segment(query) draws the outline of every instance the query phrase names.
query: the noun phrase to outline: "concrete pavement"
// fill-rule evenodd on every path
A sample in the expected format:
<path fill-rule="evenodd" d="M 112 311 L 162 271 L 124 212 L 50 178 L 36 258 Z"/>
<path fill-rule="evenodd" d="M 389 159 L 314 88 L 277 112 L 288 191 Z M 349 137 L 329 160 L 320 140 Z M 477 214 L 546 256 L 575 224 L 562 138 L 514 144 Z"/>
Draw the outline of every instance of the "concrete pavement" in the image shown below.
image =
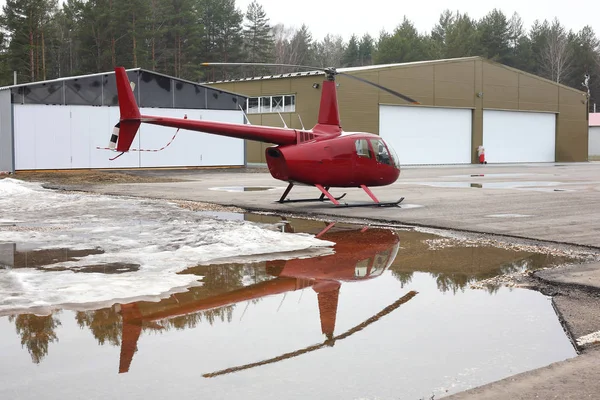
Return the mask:
<path fill-rule="evenodd" d="M 406 197 L 400 207 L 380 207 L 338 208 L 328 202 L 280 204 L 276 202 L 284 191 L 286 183 L 275 180 L 266 172 L 182 170 L 178 171 L 130 171 L 136 174 L 155 174 L 181 178 L 180 182 L 72 186 L 67 188 L 98 193 L 206 202 L 239 207 L 249 210 L 271 211 L 295 215 L 313 215 L 450 229 L 582 246 L 600 250 L 600 162 L 568 164 L 483 165 L 405 168 L 395 185 L 371 188 L 381 202 Z M 587 345 L 583 354 L 575 358 L 448 397 L 452 399 L 573 399 L 600 398 L 600 367 L 598 346 Z M 600 330 L 600 263 L 539 272 L 535 276 L 543 284 L 556 289 L 555 304 L 576 338 Z M 334 195 L 348 192 L 343 200 L 350 203 L 371 201 L 361 189 L 331 189 Z M 311 187 L 293 187 L 290 198 L 317 198 L 321 192 Z M 269 187 L 269 190 L 243 190 L 260 187 Z"/>
<path fill-rule="evenodd" d="M 176 176 L 186 181 L 179 182 L 97 185 L 78 188 L 99 193 L 201 201 L 236 206 L 250 210 L 263 210 L 388 221 L 413 225 L 504 235 L 600 248 L 600 163 L 579 163 L 571 164 L 476 165 L 468 166 L 404 168 L 398 182 L 389 186 L 371 188 L 380 201 L 396 200 L 401 197 L 406 197 L 400 207 L 379 207 L 337 208 L 328 202 L 280 204 L 276 202 L 284 191 L 286 183 L 274 179 L 267 173 L 246 173 L 233 170 L 219 172 L 198 170 L 168 171 L 135 171 L 131 173 L 165 174 L 171 177 Z M 372 201 L 360 188 L 330 190 L 335 196 L 347 191 L 344 201 L 351 203 Z M 296 186 L 291 191 L 289 198 L 316 198 L 321 194 L 316 188 Z M 243 187 L 267 186 L 275 189 L 264 191 L 242 191 Z"/>

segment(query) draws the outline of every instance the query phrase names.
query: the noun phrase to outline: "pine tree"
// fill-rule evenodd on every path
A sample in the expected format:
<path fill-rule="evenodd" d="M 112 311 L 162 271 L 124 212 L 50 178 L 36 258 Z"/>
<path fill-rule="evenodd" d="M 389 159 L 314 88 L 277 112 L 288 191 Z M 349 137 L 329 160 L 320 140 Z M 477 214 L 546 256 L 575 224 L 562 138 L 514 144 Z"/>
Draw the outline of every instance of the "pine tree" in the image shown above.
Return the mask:
<path fill-rule="evenodd" d="M 375 58 L 375 63 L 398 63 L 422 60 L 429 58 L 429 51 L 428 38 L 419 34 L 412 23 L 405 17 L 402 23 L 395 30 L 393 35 L 381 33 L 377 47 L 377 52 Z"/>
<path fill-rule="evenodd" d="M 374 39 L 368 34 L 364 34 L 361 39 L 358 45 L 358 65 L 360 66 L 367 65 L 371 65 L 373 61 L 373 54 L 375 50 Z"/>
<path fill-rule="evenodd" d="M 154 42 L 154 63 L 158 71 L 178 77 L 195 80 L 202 76 L 203 71 L 199 68 L 199 63 L 206 60 L 206 54 L 202 52 L 202 43 L 205 33 L 204 25 L 200 16 L 202 10 L 198 0 L 158 0 L 152 12 L 155 16 L 153 22 L 154 30 L 151 36 Z"/>
<path fill-rule="evenodd" d="M 274 41 L 270 25 L 262 6 L 254 0 L 249 6 L 245 15 L 246 20 L 244 24 L 243 34 L 245 55 L 247 62 L 271 62 L 273 53 Z"/>
<path fill-rule="evenodd" d="M 243 16 L 242 12 L 235 8 L 235 0 L 199 0 L 199 19 L 201 24 L 204 28 L 203 43 L 203 54 L 206 61 L 221 62 L 236 62 L 243 61 L 243 43 L 242 28 Z M 227 79 L 239 75 L 239 69 L 227 68 L 223 68 L 218 71 L 218 75 L 214 75 L 217 71 L 213 69 L 213 79 Z"/>
<path fill-rule="evenodd" d="M 501 11 L 494 9 L 478 22 L 478 30 L 483 56 L 501 63 L 508 64 L 510 61 L 510 55 L 511 51 L 509 46 L 511 37 L 509 23 L 506 17 Z"/>
<path fill-rule="evenodd" d="M 253 63 L 265 63 L 272 62 L 274 58 L 274 39 L 271 27 L 262 6 L 254 0 L 249 6 L 245 15 L 246 20 L 244 24 L 243 37 L 245 61 Z M 252 76 L 262 75 L 268 73 L 268 68 L 253 67 L 250 72 Z"/>
<path fill-rule="evenodd" d="M 314 47 L 311 34 L 307 26 L 304 23 L 296 32 L 291 39 L 289 45 L 289 63 L 299 65 L 312 65 L 314 58 Z"/>
<path fill-rule="evenodd" d="M 353 34 L 350 38 L 343 55 L 342 62 L 343 67 L 351 67 L 359 65 L 359 46 L 357 37 Z"/>
<path fill-rule="evenodd" d="M 8 35 L 10 42 L 8 47 L 7 62 L 9 68 L 18 72 L 20 81 L 33 81 L 46 78 L 46 65 L 45 32 L 56 9 L 57 0 L 8 0 L 3 8 L 3 14 L 0 22 L 2 27 Z"/>

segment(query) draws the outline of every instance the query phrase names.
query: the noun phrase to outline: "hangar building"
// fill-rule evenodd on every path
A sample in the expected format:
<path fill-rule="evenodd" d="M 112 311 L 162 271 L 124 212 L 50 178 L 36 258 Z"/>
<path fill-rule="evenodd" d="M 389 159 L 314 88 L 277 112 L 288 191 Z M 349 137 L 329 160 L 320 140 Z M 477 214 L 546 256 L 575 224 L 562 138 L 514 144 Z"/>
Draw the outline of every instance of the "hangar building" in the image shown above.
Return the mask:
<path fill-rule="evenodd" d="M 111 161 L 116 154 L 106 150 L 114 125 L 120 120 L 114 72 L 103 73 L 23 84 L 0 88 L 0 171 L 14 172 L 21 170 L 162 167 L 215 166 L 245 166 L 245 145 L 243 140 L 181 130 L 171 143 L 177 130 L 143 124 L 132 146 L 133 151 Z M 233 93 L 142 69 L 138 68 L 127 70 L 141 114 L 211 120 L 240 123 L 244 123 L 244 112 L 239 108 L 247 103 L 246 97 Z M 228 151 L 214 151 L 223 147 Z M 168 146 L 168 150 L 155 151 Z"/>
<path fill-rule="evenodd" d="M 600 161 L 600 113 L 589 113 L 589 147 L 588 152 L 590 161 Z"/>
<path fill-rule="evenodd" d="M 413 105 L 384 91 L 342 75 L 336 77 L 341 122 L 343 130 L 377 133 L 389 142 L 396 151 L 402 165 L 453 164 L 478 163 L 477 150 L 480 145 L 484 146 L 486 159 L 490 163 L 543 162 L 572 162 L 588 160 L 588 124 L 585 92 L 479 57 L 462 58 L 337 69 L 379 84 L 414 98 L 421 105 Z M 248 118 L 252 124 L 282 126 L 282 118 L 289 127 L 311 129 L 317 121 L 323 71 L 308 71 L 209 83 L 213 87 L 247 95 Z M 266 162 L 264 152 L 268 144 L 246 141 L 246 162 L 261 164 Z"/>

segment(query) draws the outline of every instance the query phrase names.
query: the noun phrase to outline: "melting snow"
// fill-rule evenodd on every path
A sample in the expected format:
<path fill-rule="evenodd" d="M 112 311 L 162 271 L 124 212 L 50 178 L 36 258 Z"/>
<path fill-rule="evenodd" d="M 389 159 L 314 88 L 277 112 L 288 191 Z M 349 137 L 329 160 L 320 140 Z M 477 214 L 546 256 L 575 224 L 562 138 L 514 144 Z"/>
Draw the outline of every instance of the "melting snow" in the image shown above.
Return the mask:
<path fill-rule="evenodd" d="M 59 192 L 43 189 L 40 185 L 7 178 L 0 181 L 0 243 L 17 243 L 17 251 L 66 248 L 76 250 L 100 248 L 105 252 L 49 265 L 47 269 L 21 268 L 0 269 L 0 315 L 27 310 L 38 313 L 48 313 L 52 308 L 93 309 L 109 306 L 115 303 L 142 300 L 156 300 L 194 285 L 199 285 L 198 276 L 177 273 L 191 266 L 224 262 L 242 259 L 253 261 L 307 257 L 333 253 L 332 243 L 301 233 L 282 233 L 276 226 L 237 220 L 223 220 L 180 208 L 174 204 L 163 201 Z M 110 263 L 140 264 L 139 270 L 117 274 L 77 273 L 76 268 Z M 53 272 L 50 268 L 58 267 L 66 270 Z"/>

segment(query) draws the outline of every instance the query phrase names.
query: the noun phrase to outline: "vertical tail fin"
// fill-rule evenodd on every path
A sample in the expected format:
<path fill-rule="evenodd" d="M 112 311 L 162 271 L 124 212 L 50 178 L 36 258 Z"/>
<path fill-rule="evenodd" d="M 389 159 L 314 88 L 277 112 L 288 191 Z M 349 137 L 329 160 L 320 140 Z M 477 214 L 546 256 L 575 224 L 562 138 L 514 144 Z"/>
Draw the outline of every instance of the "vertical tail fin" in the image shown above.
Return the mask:
<path fill-rule="evenodd" d="M 117 88 L 120 113 L 120 121 L 115 127 L 112 134 L 109 146 L 111 148 L 116 148 L 117 151 L 124 152 L 128 151 L 138 130 L 141 123 L 141 116 L 126 72 L 123 67 L 115 67 L 115 75 Z"/>

